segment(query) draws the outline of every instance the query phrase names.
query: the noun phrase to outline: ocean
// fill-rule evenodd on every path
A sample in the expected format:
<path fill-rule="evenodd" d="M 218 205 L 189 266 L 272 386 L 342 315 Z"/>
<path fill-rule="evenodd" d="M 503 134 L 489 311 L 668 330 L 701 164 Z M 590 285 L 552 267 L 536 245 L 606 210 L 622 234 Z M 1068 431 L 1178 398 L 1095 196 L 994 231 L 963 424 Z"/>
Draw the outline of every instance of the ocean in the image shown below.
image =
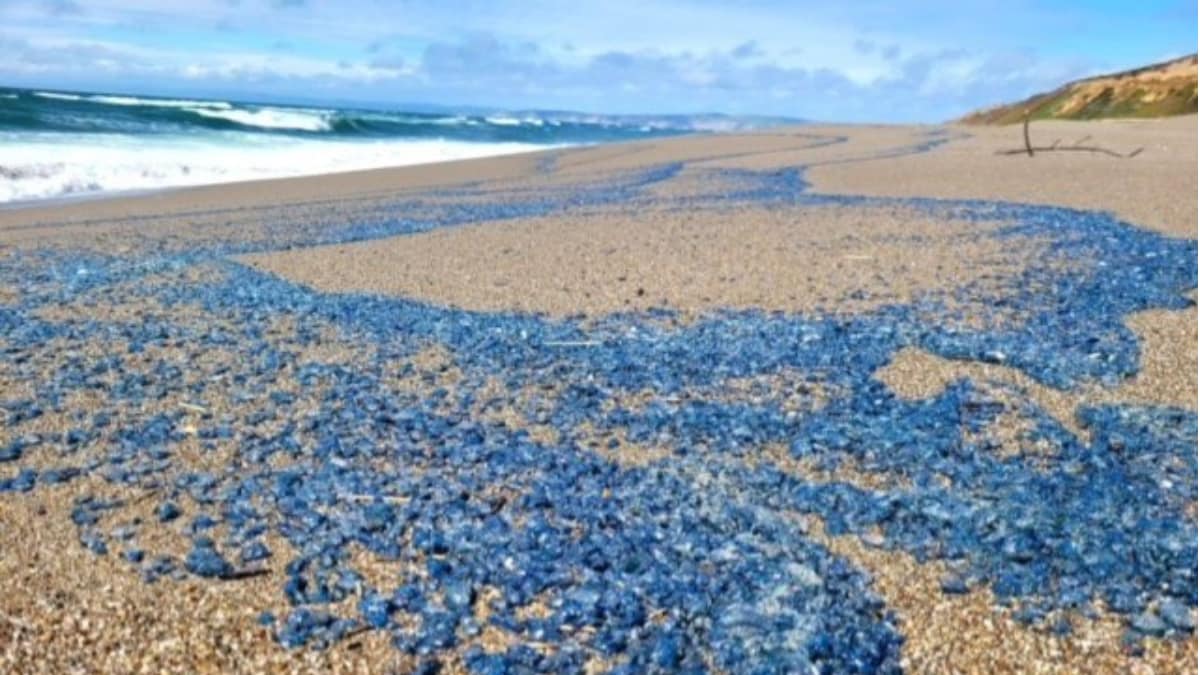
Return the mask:
<path fill-rule="evenodd" d="M 712 115 L 601 115 L 555 111 L 494 112 L 439 110 L 435 112 L 254 103 L 196 98 L 174 98 L 7 88 L 0 88 L 0 203 L 102 193 L 227 182 L 417 164 L 531 151 L 554 147 L 631 140 L 686 133 L 742 130 L 776 124 L 783 120 Z"/>

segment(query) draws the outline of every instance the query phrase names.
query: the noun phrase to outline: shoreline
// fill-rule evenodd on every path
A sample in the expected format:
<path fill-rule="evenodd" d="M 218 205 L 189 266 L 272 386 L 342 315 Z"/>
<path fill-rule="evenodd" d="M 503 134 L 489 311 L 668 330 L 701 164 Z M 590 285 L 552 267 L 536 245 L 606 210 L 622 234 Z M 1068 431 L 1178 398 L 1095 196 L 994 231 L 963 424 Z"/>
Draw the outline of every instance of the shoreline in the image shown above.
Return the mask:
<path fill-rule="evenodd" d="M 143 197 L 150 197 L 166 193 L 237 186 L 267 186 L 278 181 L 288 181 L 353 175 L 376 172 L 387 172 L 412 167 L 423 167 L 508 157 L 549 153 L 568 148 L 591 147 L 598 144 L 569 144 L 547 145 L 542 147 L 453 159 L 441 159 L 366 168 L 244 179 L 192 184 L 168 185 L 120 190 L 96 191 L 47 197 L 0 202 L 0 211 L 24 211 L 53 208 L 109 200 L 137 199 Z"/>
<path fill-rule="evenodd" d="M 193 187 L 201 187 L 231 184 L 244 181 L 233 181 L 229 183 L 216 183 L 197 186 L 168 186 L 149 188 L 109 191 L 101 191 L 78 194 L 0 202 L 0 211 L 23 211 L 41 208 L 49 209 L 80 204 L 87 204 L 100 201 L 115 199 L 128 199 L 148 196 Z"/>
<path fill-rule="evenodd" d="M 864 194 L 901 197 L 931 196 L 984 199 L 1115 211 L 1135 224 L 1195 239 L 1196 213 L 1185 202 L 1166 205 L 1145 198 L 1159 183 L 1171 182 L 1162 189 L 1177 190 L 1196 180 L 1196 147 L 1185 139 L 1195 133 L 1196 115 L 1152 120 L 1053 121 L 1040 123 L 1034 133 L 1044 136 L 1067 136 L 1097 129 L 1111 133 L 1098 139 L 1120 147 L 1147 141 L 1157 144 L 1141 162 L 1051 153 L 1026 163 L 1020 158 L 991 158 L 993 151 L 1016 144 L 1011 126 L 991 127 L 956 125 L 850 125 L 808 124 L 741 132 L 697 133 L 651 139 L 561 146 L 499 155 L 347 171 L 56 198 L 0 204 L 0 230 L 27 218 L 39 222 L 119 219 L 122 215 L 165 215 L 172 212 L 304 203 L 398 191 L 441 188 L 481 181 L 518 180 L 537 173 L 536 163 L 552 156 L 603 156 L 611 150 L 636 152 L 714 140 L 719 145 L 735 139 L 806 134 L 835 139 L 850 131 L 880 137 L 848 152 L 818 159 L 806 172 L 816 192 L 830 194 Z M 870 158 L 912 146 L 918 134 L 940 129 L 952 130 L 959 136 L 936 151 L 908 154 L 896 160 Z M 1106 179 L 1130 168 L 1137 182 L 1118 191 L 1109 189 Z M 1001 172 L 991 185 L 975 178 L 980 171 Z M 1164 150 L 1183 160 L 1167 166 L 1160 164 Z M 1087 171 L 1077 180 L 1070 173 L 1081 169 Z M 1143 178 L 1135 173 L 1148 167 L 1152 171 Z M 736 159 L 723 165 L 738 166 Z"/>

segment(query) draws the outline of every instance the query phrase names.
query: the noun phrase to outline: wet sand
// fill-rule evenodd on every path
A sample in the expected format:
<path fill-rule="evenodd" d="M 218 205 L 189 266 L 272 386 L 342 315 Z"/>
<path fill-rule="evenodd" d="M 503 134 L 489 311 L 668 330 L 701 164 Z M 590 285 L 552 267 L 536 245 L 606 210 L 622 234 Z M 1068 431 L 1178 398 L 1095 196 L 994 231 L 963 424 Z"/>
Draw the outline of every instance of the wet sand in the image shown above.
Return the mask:
<path fill-rule="evenodd" d="M 142 424 L 154 413 L 172 416 L 179 452 L 170 479 L 194 470 L 255 469 L 233 444 L 202 450 L 197 429 L 228 416 L 239 439 L 282 433 L 287 418 L 248 426 L 243 420 L 273 399 L 227 376 L 262 355 L 242 352 L 237 340 L 198 345 L 194 336 L 245 328 L 213 306 L 172 295 L 172 289 L 221 282 L 231 260 L 319 294 L 362 294 L 484 314 L 531 315 L 616 333 L 626 312 L 672 327 L 718 322 L 727 311 L 777 316 L 869 316 L 907 305 L 961 327 L 1020 325 L 1029 290 L 1022 274 L 1032 266 L 1056 265 L 1069 274 L 1073 261 L 1054 259 L 1047 234 L 1007 236 L 1005 214 L 949 202 L 912 203 L 907 198 L 1008 201 L 1112 212 L 1137 227 L 1183 239 L 1196 240 L 1196 118 L 1158 121 L 1034 124 L 1035 142 L 1083 137 L 1118 150 L 1146 149 L 1130 160 L 1067 152 L 1031 158 L 993 154 L 1019 143 L 1019 129 L 812 126 L 740 136 L 680 138 L 425 166 L 207 187 L 0 212 L 0 303 L 36 302 L 29 316 L 84 332 L 88 321 L 164 325 L 165 342 L 126 365 L 158 393 L 118 409 L 117 428 Z M 105 480 L 97 469 L 67 485 L 0 494 L 0 656 L 12 673 L 57 670 L 241 672 L 413 670 L 420 660 L 396 651 L 385 631 L 363 631 L 324 650 L 283 648 L 257 620 L 263 610 L 287 613 L 282 587 L 289 545 L 276 535 L 267 574 L 243 580 L 167 579 L 147 585 L 113 551 L 99 559 L 82 547 L 70 516 L 79 496 L 106 495 L 128 503 L 120 515 L 145 530 L 149 549 L 183 559 L 190 535 L 179 525 L 152 522 L 160 491 Z M 911 672 L 1188 672 L 1196 663 L 1196 635 L 1147 637 L 1137 649 L 1122 640 L 1129 619 L 1098 604 L 1096 618 L 1069 616 L 1078 629 L 1063 636 L 1013 619 L 1017 609 L 1001 602 L 983 585 L 962 596 L 939 591 L 946 564 L 887 549 L 868 534 L 828 535 L 815 516 L 803 515 L 811 539 L 869 574 L 904 638 L 900 662 Z M 1085 438 L 1075 415 L 1085 406 L 1138 404 L 1196 410 L 1196 310 L 1192 306 L 1131 313 L 1123 321 L 1139 342 L 1138 373 L 1117 384 L 1095 382 L 1064 388 L 1037 382 L 1017 366 L 946 358 L 913 347 L 900 352 L 873 376 L 904 400 L 929 400 L 965 377 L 1013 411 L 982 432 L 1006 458 L 1030 453 L 1021 406 L 1031 403 Z M 359 330 L 313 313 L 314 338 L 300 322 L 255 324 L 254 339 L 291 353 L 274 388 L 300 398 L 296 420 L 329 404 L 305 378 L 304 363 L 325 363 L 366 372 L 382 363 L 402 395 L 441 401 L 447 392 L 481 392 L 465 414 L 529 432 L 548 448 L 575 430 L 551 417 L 567 388 L 551 362 L 531 365 L 519 392 L 499 374 L 486 382 L 456 365 L 461 355 L 388 357 Z M 77 339 L 68 332 L 38 347 L 17 341 L 11 324 L 0 336 L 3 399 L 39 399 L 58 373 L 132 349 L 128 331 Z M 680 405 L 679 397 L 753 405 L 784 399 L 797 411 L 820 410 L 818 375 L 780 371 L 767 385 L 733 377 L 681 393 L 624 392 L 613 406 Z M 891 490 L 908 480 L 861 468 L 810 470 L 763 447 L 711 461 L 766 462 L 807 481 Z M 0 430 L 0 447 L 31 434 L 55 439 L 109 403 L 82 393 L 36 419 L 9 421 Z M 578 445 L 638 459 L 630 465 L 671 465 L 678 440 L 627 444 L 623 430 L 586 430 Z M 71 275 L 89 276 L 90 256 L 146 267 L 167 260 L 155 274 L 71 292 Z M 463 671 L 470 648 L 496 653 L 527 640 L 496 628 L 443 653 L 446 669 Z M 40 471 L 59 466 L 67 451 L 43 441 L 20 463 Z M 45 251 L 77 261 L 78 270 L 32 279 Z M 107 447 L 101 436 L 86 443 L 83 458 L 105 459 Z M 203 416 L 186 407 L 199 391 L 207 392 Z M 590 651 L 586 668 L 599 671 L 612 662 Z M 885 197 L 895 200 L 827 199 L 823 195 Z M 1195 498 L 1182 518 L 1195 531 Z M 425 223 L 410 231 L 396 225 L 408 219 Z M 0 466 L 0 479 L 16 474 L 12 463 Z"/>

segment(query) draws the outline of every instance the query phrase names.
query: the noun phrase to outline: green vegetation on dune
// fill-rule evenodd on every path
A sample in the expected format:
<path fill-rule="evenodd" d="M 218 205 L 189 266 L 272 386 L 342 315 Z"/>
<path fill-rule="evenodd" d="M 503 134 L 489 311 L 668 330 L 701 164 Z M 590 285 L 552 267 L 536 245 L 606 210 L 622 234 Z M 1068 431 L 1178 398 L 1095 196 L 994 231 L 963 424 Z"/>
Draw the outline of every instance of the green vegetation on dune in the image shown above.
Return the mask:
<path fill-rule="evenodd" d="M 1027 114 L 1033 119 L 1069 119 L 1082 120 L 1106 118 L 1146 118 L 1197 113 L 1197 55 L 1186 57 L 1123 72 L 1070 82 L 1051 92 L 1037 94 L 1018 103 L 1003 105 L 971 113 L 960 121 L 970 124 L 1008 124 L 1021 122 Z"/>

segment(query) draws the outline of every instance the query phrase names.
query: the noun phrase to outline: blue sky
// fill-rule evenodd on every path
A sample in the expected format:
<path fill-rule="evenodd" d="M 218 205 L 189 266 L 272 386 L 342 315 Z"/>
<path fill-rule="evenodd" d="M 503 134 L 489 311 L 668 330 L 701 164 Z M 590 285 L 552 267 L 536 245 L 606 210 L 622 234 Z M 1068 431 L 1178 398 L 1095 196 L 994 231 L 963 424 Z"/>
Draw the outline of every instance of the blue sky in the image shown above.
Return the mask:
<path fill-rule="evenodd" d="M 511 108 L 559 108 L 605 112 L 701 112 L 758 113 L 844 121 L 941 121 L 980 106 L 1015 99 L 1079 76 L 1144 64 L 1197 50 L 1197 15 L 1194 1 L 862 0 L 847 3 L 767 0 L 563 0 L 422 2 L 397 0 L 0 0 L 0 84 L 76 89 L 290 101 L 419 102 Z"/>

